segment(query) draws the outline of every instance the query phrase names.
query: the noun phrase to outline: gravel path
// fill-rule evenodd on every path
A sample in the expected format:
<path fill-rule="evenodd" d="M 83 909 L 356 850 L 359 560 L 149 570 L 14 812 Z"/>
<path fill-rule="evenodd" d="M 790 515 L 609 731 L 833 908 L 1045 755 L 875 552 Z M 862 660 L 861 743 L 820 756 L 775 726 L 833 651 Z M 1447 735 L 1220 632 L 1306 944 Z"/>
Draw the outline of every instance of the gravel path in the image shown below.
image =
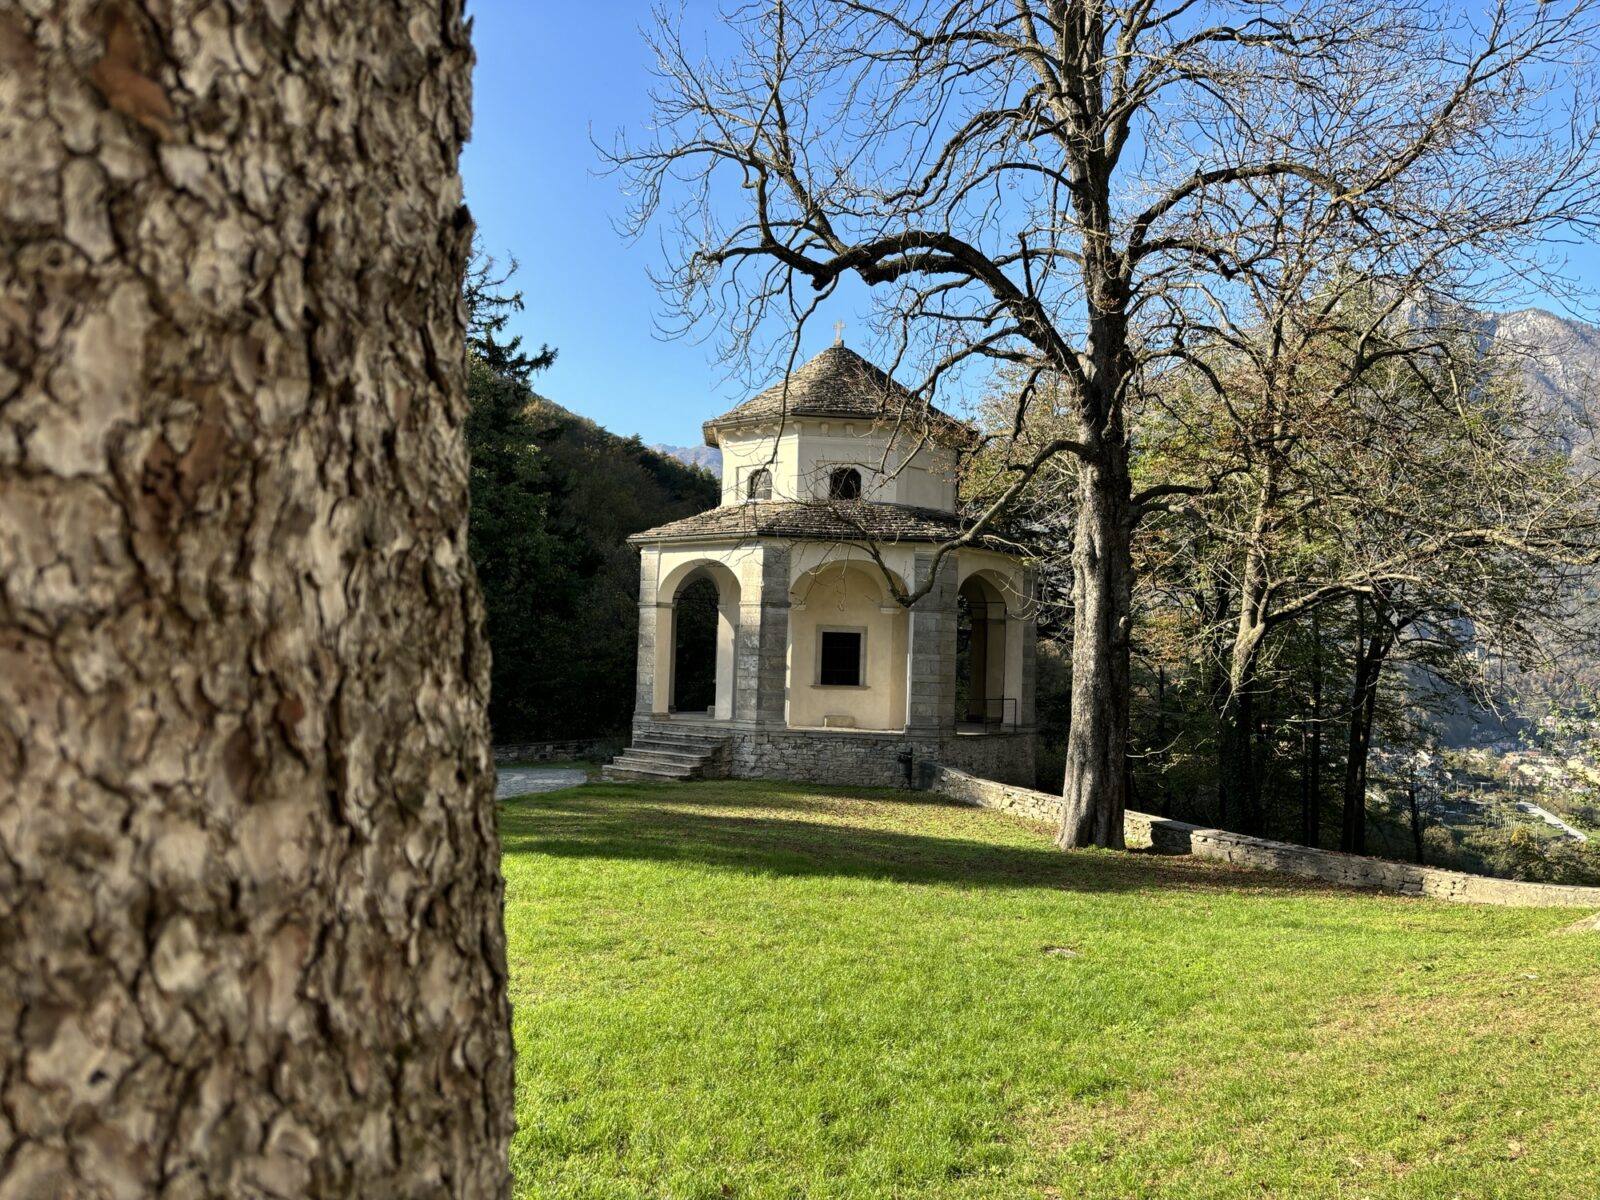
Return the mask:
<path fill-rule="evenodd" d="M 580 785 L 587 781 L 587 774 L 582 770 L 567 768 L 514 768 L 498 770 L 496 785 L 496 799 L 503 799 L 551 791 Z"/>

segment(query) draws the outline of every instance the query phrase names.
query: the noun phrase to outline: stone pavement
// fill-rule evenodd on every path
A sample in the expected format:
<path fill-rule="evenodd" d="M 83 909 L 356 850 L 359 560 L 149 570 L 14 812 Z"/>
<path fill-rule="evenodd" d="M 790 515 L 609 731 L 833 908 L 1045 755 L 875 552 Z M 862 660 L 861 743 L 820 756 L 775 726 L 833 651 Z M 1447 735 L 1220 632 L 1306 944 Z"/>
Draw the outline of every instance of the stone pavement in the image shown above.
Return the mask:
<path fill-rule="evenodd" d="M 587 781 L 586 773 L 582 770 L 567 768 L 511 768 L 497 771 L 496 799 L 503 799 L 551 791 L 581 785 Z"/>

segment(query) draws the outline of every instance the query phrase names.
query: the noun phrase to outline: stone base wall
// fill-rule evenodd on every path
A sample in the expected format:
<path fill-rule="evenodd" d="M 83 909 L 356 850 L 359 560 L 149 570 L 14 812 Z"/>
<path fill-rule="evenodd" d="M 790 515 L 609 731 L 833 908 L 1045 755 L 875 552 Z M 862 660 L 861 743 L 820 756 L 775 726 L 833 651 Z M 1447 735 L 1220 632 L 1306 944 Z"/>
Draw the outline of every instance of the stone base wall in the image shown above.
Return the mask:
<path fill-rule="evenodd" d="M 972 805 L 993 809 L 1043 823 L 1058 825 L 1061 819 L 1062 798 L 1024 786 L 1015 786 L 975 776 L 967 772 L 933 762 L 920 787 Z"/>
<path fill-rule="evenodd" d="M 728 738 L 728 773 L 735 778 L 789 780 L 819 783 L 893 788 L 907 786 L 907 767 L 899 757 L 910 750 L 912 786 L 919 786 L 934 765 L 949 761 L 978 776 L 1030 786 L 1035 778 L 1036 733 L 1023 731 L 977 735 L 957 734 L 918 736 L 894 732 L 839 730 L 799 730 L 643 720 L 635 722 L 635 731 L 669 735 L 675 732 Z"/>
<path fill-rule="evenodd" d="M 622 736 L 615 735 L 606 737 L 542 742 L 519 742 L 493 745 L 493 756 L 496 763 L 517 762 L 543 762 L 582 759 L 599 760 L 614 757 L 624 749 L 627 740 Z"/>
<path fill-rule="evenodd" d="M 1192 855 L 1253 868 L 1273 870 L 1350 887 L 1383 890 L 1460 902 L 1507 906 L 1600 908 L 1600 888 L 1557 885 L 1501 879 L 1305 847 L 1213 829 L 1130 811 L 1125 815 L 1124 836 L 1129 848 L 1149 848 L 1161 853 Z M 1029 789 L 996 783 L 938 763 L 926 772 L 926 787 L 957 800 L 1052 824 L 1060 820 L 1061 798 Z"/>

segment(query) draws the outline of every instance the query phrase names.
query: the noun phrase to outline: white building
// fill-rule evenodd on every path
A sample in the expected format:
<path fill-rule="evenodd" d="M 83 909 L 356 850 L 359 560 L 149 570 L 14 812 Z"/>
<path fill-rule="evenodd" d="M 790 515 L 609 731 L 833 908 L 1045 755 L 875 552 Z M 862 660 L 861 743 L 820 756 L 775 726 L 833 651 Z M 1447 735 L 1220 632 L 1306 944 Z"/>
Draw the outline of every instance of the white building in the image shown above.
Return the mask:
<path fill-rule="evenodd" d="M 635 535 L 641 558 L 638 682 L 633 746 L 606 771 L 613 778 L 683 778 L 705 773 L 891 785 L 904 783 L 916 762 L 939 761 L 1004 781 L 1032 784 L 1034 769 L 1034 620 L 1031 572 L 992 538 L 945 553 L 935 569 L 935 547 L 960 535 L 955 480 L 958 454 L 974 438 L 972 428 L 918 401 L 855 352 L 835 344 L 776 385 L 703 426 L 707 444 L 723 450 L 723 496 L 719 508 Z M 903 601 L 932 575 L 933 587 L 909 606 Z"/>

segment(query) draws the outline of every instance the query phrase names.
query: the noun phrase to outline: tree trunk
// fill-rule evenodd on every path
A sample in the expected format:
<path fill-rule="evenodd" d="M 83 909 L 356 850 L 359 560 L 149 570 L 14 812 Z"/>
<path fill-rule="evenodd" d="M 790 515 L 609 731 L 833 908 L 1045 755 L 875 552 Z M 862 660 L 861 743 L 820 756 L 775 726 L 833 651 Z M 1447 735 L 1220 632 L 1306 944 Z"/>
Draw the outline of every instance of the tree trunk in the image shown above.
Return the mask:
<path fill-rule="evenodd" d="M 1168 769 L 1170 758 L 1168 747 L 1169 733 L 1166 720 L 1166 710 L 1168 701 L 1167 686 L 1167 673 L 1164 665 L 1158 665 L 1157 684 L 1157 710 L 1155 730 L 1155 744 L 1157 748 L 1157 767 L 1160 772 L 1159 803 L 1156 814 L 1169 819 L 1173 812 L 1171 775 Z"/>
<path fill-rule="evenodd" d="M 1254 719 L 1253 698 L 1256 685 L 1255 669 L 1267 631 L 1270 576 L 1266 548 L 1274 526 L 1279 468 L 1275 455 L 1268 456 L 1239 575 L 1239 610 L 1223 689 L 1218 706 L 1218 773 L 1219 825 L 1249 833 L 1260 833 L 1260 786 L 1252 744 Z"/>
<path fill-rule="evenodd" d="M 1382 668 L 1392 643 L 1387 622 L 1381 613 L 1375 616 L 1375 627 L 1369 639 L 1365 634 L 1366 602 L 1357 600 L 1357 647 L 1349 723 L 1348 748 L 1344 786 L 1341 849 L 1354 854 L 1366 854 L 1366 801 L 1368 756 Z"/>
<path fill-rule="evenodd" d="M 1074 594 L 1073 686 L 1065 763 L 1063 819 L 1057 842 L 1063 848 L 1094 846 L 1121 848 L 1124 844 L 1130 680 L 1129 658 L 1132 590 L 1131 507 L 1126 445 L 1119 439 L 1107 440 L 1102 458 L 1080 464 L 1079 506 L 1073 552 Z"/>
<path fill-rule="evenodd" d="M 1422 825 L 1415 774 L 1413 773 L 1408 790 L 1411 829 L 1413 837 L 1415 858 L 1417 865 L 1425 865 L 1424 843 Z"/>
<path fill-rule="evenodd" d="M 469 126 L 470 50 L 458 3 L 225 4 L 50 1 L 0 13 L 0 661 L 0 1196 L 505 1197 L 513 1104 L 501 883 L 486 723 L 487 653 L 467 550 L 461 281 L 470 234 L 456 162 Z"/>
<path fill-rule="evenodd" d="M 1228 698 L 1217 719 L 1219 826 L 1251 833 L 1252 815 L 1258 807 L 1255 791 L 1257 783 L 1252 741 L 1253 707 L 1252 684 Z"/>
<path fill-rule="evenodd" d="M 1320 847 L 1322 740 L 1322 698 L 1323 670 L 1319 612 L 1314 608 L 1311 615 L 1312 632 L 1311 722 L 1307 787 L 1303 813 L 1303 841 L 1307 846 Z"/>
<path fill-rule="evenodd" d="M 1281 798 L 1281 774 L 1277 757 L 1273 749 L 1273 739 L 1276 734 L 1275 715 L 1269 697 L 1266 712 L 1255 720 L 1256 749 L 1253 763 L 1258 764 L 1254 798 L 1255 804 L 1246 831 L 1259 836 L 1267 836 L 1271 829 L 1270 816 L 1278 811 Z"/>

